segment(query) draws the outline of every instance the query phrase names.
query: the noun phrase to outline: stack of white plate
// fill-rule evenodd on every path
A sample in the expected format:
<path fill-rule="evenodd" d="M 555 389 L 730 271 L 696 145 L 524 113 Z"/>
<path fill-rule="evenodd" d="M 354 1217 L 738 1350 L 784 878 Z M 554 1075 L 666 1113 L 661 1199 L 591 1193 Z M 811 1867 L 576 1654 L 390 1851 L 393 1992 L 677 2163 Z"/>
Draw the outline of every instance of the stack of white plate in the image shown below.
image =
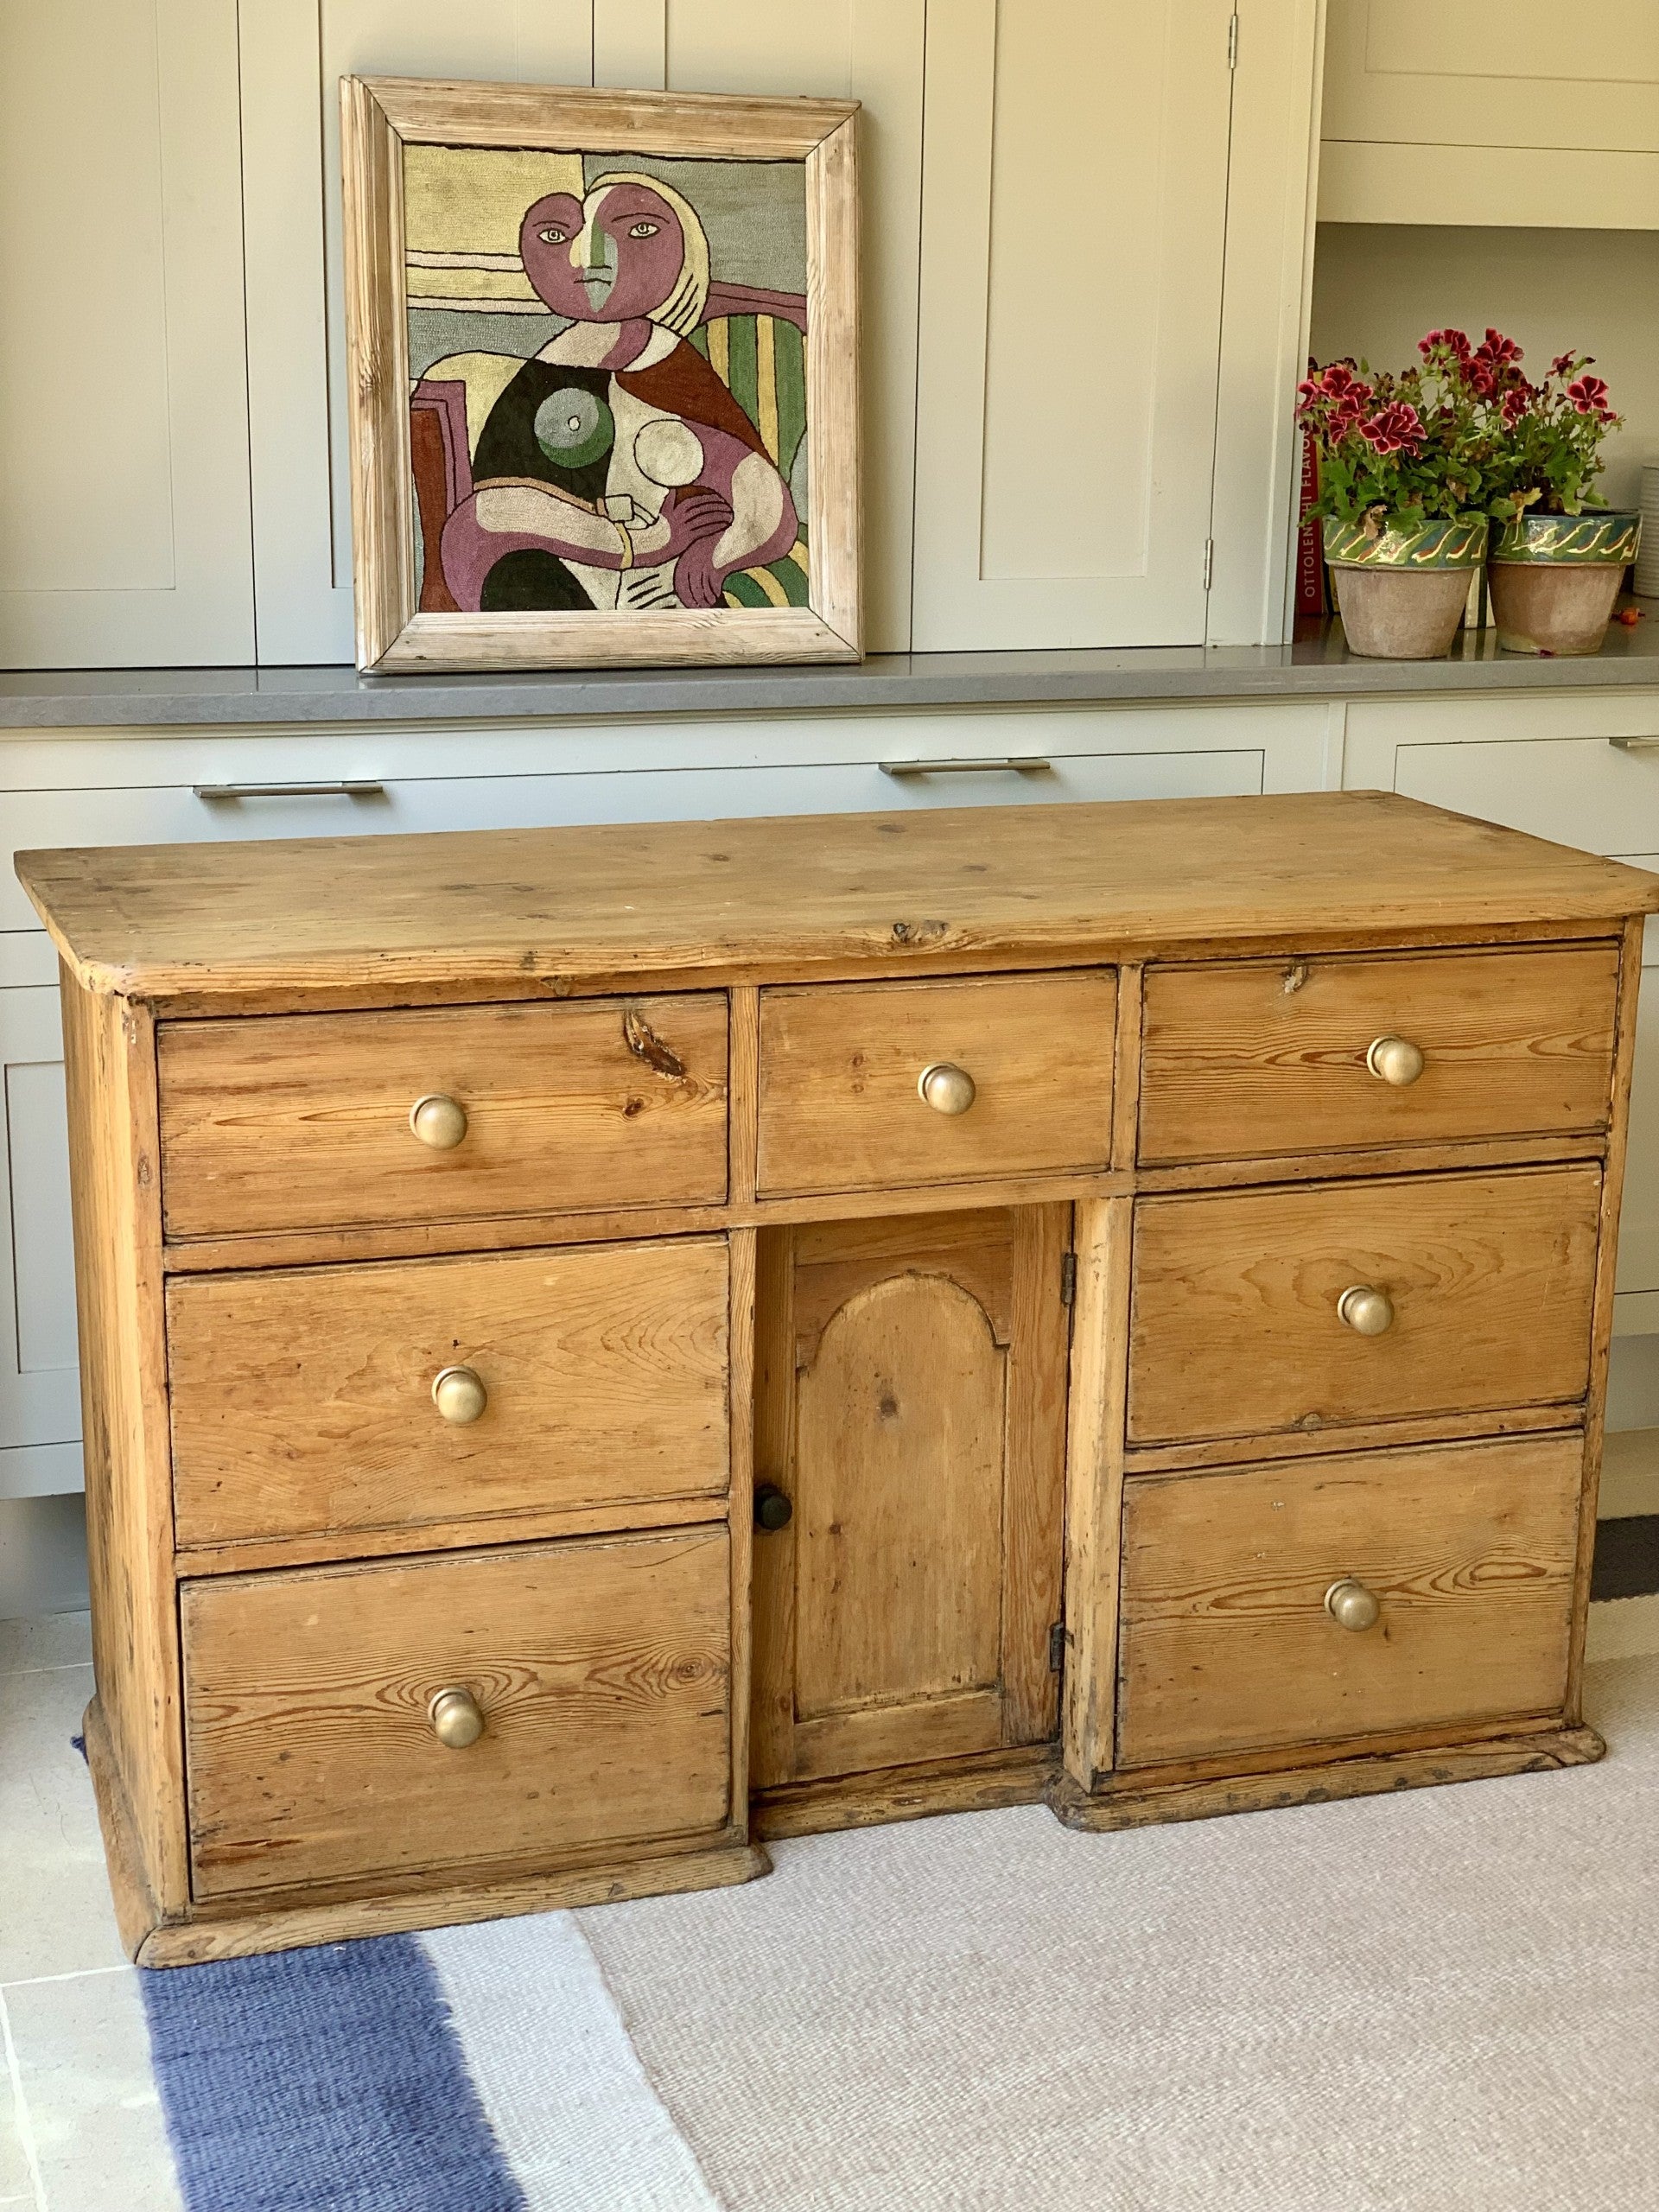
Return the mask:
<path fill-rule="evenodd" d="M 1633 588 L 1637 595 L 1659 597 L 1659 461 L 1644 466 L 1642 476 L 1641 510 L 1643 523 L 1641 548 L 1635 566 Z"/>

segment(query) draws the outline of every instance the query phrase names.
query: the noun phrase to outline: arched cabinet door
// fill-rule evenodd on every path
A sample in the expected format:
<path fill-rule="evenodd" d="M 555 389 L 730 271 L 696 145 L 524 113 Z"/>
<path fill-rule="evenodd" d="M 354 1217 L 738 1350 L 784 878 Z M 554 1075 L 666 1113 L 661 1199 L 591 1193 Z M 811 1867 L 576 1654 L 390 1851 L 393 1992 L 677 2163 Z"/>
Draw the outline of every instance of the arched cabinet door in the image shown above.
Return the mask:
<path fill-rule="evenodd" d="M 1071 1209 L 1054 1205 L 769 1231 L 759 1251 L 756 1480 L 782 1490 L 791 1510 L 784 1527 L 756 1529 L 754 1706 L 751 1781 L 760 1788 L 1039 1743 L 1056 1732 L 1058 1677 L 1049 1670 L 1050 1630 L 1059 1611 L 1067 1330 L 1061 1282 Z"/>

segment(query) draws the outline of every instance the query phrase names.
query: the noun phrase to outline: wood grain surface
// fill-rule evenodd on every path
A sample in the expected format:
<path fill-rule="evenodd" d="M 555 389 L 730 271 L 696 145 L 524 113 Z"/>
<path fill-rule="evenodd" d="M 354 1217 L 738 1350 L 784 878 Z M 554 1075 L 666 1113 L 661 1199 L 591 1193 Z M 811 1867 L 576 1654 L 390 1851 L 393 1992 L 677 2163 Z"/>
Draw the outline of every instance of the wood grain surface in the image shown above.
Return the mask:
<path fill-rule="evenodd" d="M 205 845 L 97 848 L 19 854 L 18 876 L 78 976 L 99 987 L 206 1011 L 219 1004 L 291 1004 L 319 991 L 365 1005 L 406 998 L 541 997 L 688 976 L 740 982 L 806 981 L 868 972 L 946 972 L 1213 951 L 1372 945 L 1395 931 L 1452 944 L 1519 933 L 1568 937 L 1659 906 L 1656 876 L 1386 793 L 1346 792 L 451 833 L 389 838 L 230 841 Z"/>
<path fill-rule="evenodd" d="M 1611 944 L 1573 950 L 1352 957 L 1153 968 L 1147 976 L 1139 1158 L 1145 1163 L 1169 1163 L 1559 1131 L 1604 1130 L 1607 1122 L 1618 952 Z M 1370 1072 L 1365 1057 L 1373 1039 L 1390 1034 L 1408 1039 L 1425 1054 L 1423 1074 L 1411 1085 L 1395 1088 Z"/>
<path fill-rule="evenodd" d="M 1140 1445 L 1381 1421 L 1426 1414 L 1580 1402 L 1587 1387 L 1601 1170 L 1580 1164 L 1136 1202 L 1128 1403 L 1128 1440 Z M 1338 1319 L 1338 1300 L 1352 1286 L 1378 1287 L 1392 1300 L 1395 1319 L 1384 1334 L 1361 1337 Z"/>
<path fill-rule="evenodd" d="M 1105 1170 L 1109 1164 L 1116 976 L 1108 969 L 1058 974 L 763 991 L 760 1001 L 760 1192 L 766 1197 L 836 1192 L 895 1184 L 931 1185 L 1052 1172 Z M 947 1116 L 928 1104 L 917 1088 L 923 1071 L 936 1063 L 953 1063 L 971 1075 L 977 1092 L 967 1112 Z"/>
<path fill-rule="evenodd" d="M 724 1199 L 727 1177 L 727 1002 L 720 993 L 671 998 L 270 1018 L 163 1026 L 159 1041 L 166 1232 L 173 1238 L 276 1230 Z M 410 1131 L 410 1108 L 432 1093 L 454 1096 L 467 1114 L 466 1135 L 451 1150 L 433 1150 Z"/>
<path fill-rule="evenodd" d="M 168 1292 L 176 1528 L 180 1544 L 213 1545 L 264 1536 L 418 1529 L 421 1524 L 578 1506 L 625 1507 L 670 1497 L 721 1497 L 728 1482 L 728 1262 L 725 1239 L 690 1238 L 488 1256 L 174 1279 Z M 482 1416 L 460 1427 L 442 1419 L 431 1394 L 438 1373 L 458 1364 L 472 1368 L 488 1393 Z"/>
<path fill-rule="evenodd" d="M 795 1512 L 788 1528 L 756 1535 L 754 1783 L 758 1787 L 963 1756 L 1052 1735 L 1058 1685 L 1048 1662 L 1048 1629 L 1058 1615 L 1067 1340 L 1059 1274 L 1070 1210 L 1052 1207 L 806 1228 L 762 1237 L 756 1470 L 790 1494 Z"/>
<path fill-rule="evenodd" d="M 721 1830 L 730 1811 L 730 1544 L 725 1527 L 469 1553 L 409 1563 L 340 1567 L 189 1584 L 181 1592 L 193 1881 L 199 1899 L 369 1875 L 389 1879 L 512 1858 L 543 1869 L 570 1850 Z M 440 1745 L 427 1719 L 429 1699 L 447 1686 L 466 1687 L 483 1709 L 485 1734 L 465 1751 Z"/>
<path fill-rule="evenodd" d="M 1206 1476 L 1139 1478 L 1125 1486 L 1118 1762 L 1122 1769 L 1189 1757 L 1561 1710 L 1566 1688 L 1582 1454 L 1581 1438 L 1569 1436 L 1374 1453 Z M 1359 1633 L 1338 1627 L 1323 1603 L 1332 1584 L 1352 1576 L 1381 1600 L 1377 1624 Z"/>

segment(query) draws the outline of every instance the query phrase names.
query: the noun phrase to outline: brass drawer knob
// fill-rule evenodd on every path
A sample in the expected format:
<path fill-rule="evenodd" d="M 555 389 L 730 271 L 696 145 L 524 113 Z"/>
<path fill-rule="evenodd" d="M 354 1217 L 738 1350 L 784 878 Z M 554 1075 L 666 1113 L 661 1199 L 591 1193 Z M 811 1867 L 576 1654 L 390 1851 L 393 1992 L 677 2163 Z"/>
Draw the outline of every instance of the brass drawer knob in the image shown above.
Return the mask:
<path fill-rule="evenodd" d="M 461 1143 L 467 1132 L 468 1122 L 465 1108 L 454 1097 L 441 1094 L 429 1094 L 417 1100 L 410 1110 L 409 1122 L 412 1133 L 422 1143 L 435 1150 L 452 1149 Z"/>
<path fill-rule="evenodd" d="M 972 1077 L 966 1070 L 950 1063 L 938 1063 L 925 1067 L 918 1078 L 917 1090 L 926 1104 L 945 1116 L 955 1116 L 966 1113 L 975 1103 L 977 1090 Z"/>
<path fill-rule="evenodd" d="M 1355 1285 L 1344 1290 L 1339 1298 L 1338 1310 L 1340 1321 L 1360 1335 L 1370 1337 L 1380 1335 L 1389 1329 L 1395 1319 L 1395 1307 L 1385 1292 L 1372 1286 Z"/>
<path fill-rule="evenodd" d="M 1373 1076 L 1393 1087 L 1407 1087 L 1417 1081 L 1423 1072 L 1426 1060 L 1421 1047 L 1403 1038 L 1391 1034 L 1376 1037 L 1367 1050 L 1366 1065 Z"/>
<path fill-rule="evenodd" d="M 440 1743 L 448 1748 L 464 1749 L 474 1744 L 484 1732 L 485 1722 L 481 1710 L 471 1693 L 462 1686 L 444 1688 L 434 1694 L 428 1707 L 429 1723 Z"/>
<path fill-rule="evenodd" d="M 433 1381 L 431 1395 L 441 1417 L 454 1425 L 467 1425 L 477 1421 L 486 1410 L 488 1399 L 485 1384 L 475 1370 L 465 1365 L 444 1369 Z"/>
<path fill-rule="evenodd" d="M 1337 1624 L 1346 1630 L 1359 1634 L 1375 1625 L 1380 1616 L 1380 1601 L 1375 1593 L 1354 1578 L 1342 1578 L 1332 1584 L 1325 1592 L 1325 1607 Z"/>

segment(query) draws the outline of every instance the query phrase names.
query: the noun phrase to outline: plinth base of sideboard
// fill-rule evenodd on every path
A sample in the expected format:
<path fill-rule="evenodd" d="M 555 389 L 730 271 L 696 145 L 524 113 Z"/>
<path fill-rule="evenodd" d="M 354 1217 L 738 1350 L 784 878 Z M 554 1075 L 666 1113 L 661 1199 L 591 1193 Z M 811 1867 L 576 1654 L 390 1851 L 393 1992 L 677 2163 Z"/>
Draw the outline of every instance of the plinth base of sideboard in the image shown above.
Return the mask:
<path fill-rule="evenodd" d="M 770 1872 L 772 1859 L 760 1844 L 739 1840 L 674 1853 L 621 1856 L 572 1867 L 479 1876 L 348 1897 L 221 1901 L 170 1916 L 159 1912 L 140 1872 L 129 1802 L 96 1700 L 86 1710 L 85 1739 L 100 1818 L 120 1937 L 129 1958 L 145 1967 L 164 1967 L 573 1907 L 734 1885 Z"/>
<path fill-rule="evenodd" d="M 1046 1799 L 1057 1819 L 1075 1830 L 1098 1832 L 1318 1803 L 1369 1795 L 1588 1764 L 1601 1759 L 1607 1749 L 1602 1738 L 1588 1726 L 1568 1726 L 1534 1732 L 1497 1735 L 1452 1745 L 1356 1756 L 1249 1775 L 1159 1783 L 1127 1776 L 1113 1778 L 1091 1795 L 1064 1773 L 1058 1777 Z"/>
<path fill-rule="evenodd" d="M 757 1836 L 768 1839 L 805 1835 L 903 1821 L 940 1814 L 987 1810 L 1046 1802 L 1059 1774 L 1059 1745 L 1052 1743 L 771 1788 L 755 1793 L 751 1804 L 751 1827 Z"/>

